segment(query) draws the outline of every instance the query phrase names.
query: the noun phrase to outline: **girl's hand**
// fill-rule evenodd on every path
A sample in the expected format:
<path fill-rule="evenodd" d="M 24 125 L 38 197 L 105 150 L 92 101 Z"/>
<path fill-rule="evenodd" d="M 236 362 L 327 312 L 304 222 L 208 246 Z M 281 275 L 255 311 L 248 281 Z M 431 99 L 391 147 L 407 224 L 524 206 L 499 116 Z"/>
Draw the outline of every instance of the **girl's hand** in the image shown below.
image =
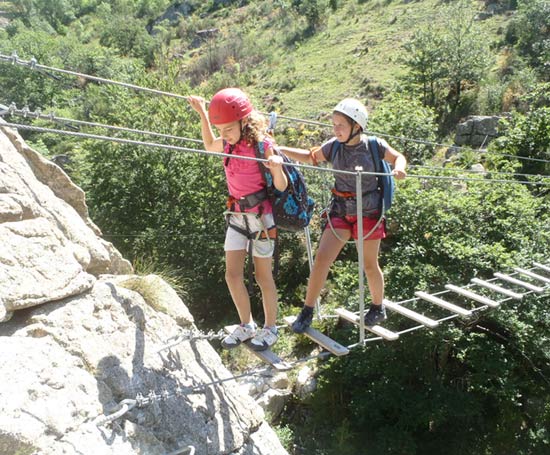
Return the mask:
<path fill-rule="evenodd" d="M 404 179 L 407 175 L 406 171 L 404 170 L 393 169 L 392 174 L 396 179 Z"/>
<path fill-rule="evenodd" d="M 272 155 L 268 156 L 268 162 L 264 163 L 268 169 L 273 170 L 273 171 L 280 170 L 282 167 L 283 162 L 284 162 L 282 157 L 278 155 Z"/>
<path fill-rule="evenodd" d="M 205 113 L 206 113 L 206 102 L 204 98 L 199 96 L 191 95 L 187 97 L 187 99 L 190 105 L 194 110 L 200 114 Z"/>

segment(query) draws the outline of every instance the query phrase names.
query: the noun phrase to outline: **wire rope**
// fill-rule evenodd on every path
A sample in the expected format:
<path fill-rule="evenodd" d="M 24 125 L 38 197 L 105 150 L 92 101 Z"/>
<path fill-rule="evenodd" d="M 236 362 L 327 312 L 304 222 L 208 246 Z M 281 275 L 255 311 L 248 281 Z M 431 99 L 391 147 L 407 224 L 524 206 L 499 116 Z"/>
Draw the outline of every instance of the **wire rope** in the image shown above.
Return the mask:
<path fill-rule="evenodd" d="M 51 71 L 91 80 L 98 82 L 120 86 L 157 95 L 165 96 L 187 100 L 189 96 L 144 87 L 134 84 L 126 83 L 109 79 L 78 72 L 40 64 L 37 61 L 34 57 L 27 61 L 20 59 L 15 51 L 10 55 L 0 54 L 0 62 L 7 62 L 13 65 L 17 64 L 34 70 L 38 70 Z M 451 147 L 457 150 L 471 150 L 471 148 L 439 143 L 420 139 L 411 138 L 372 131 L 366 131 L 366 133 L 388 138 L 405 141 L 440 147 Z M 281 115 L 277 117 L 287 120 L 324 127 L 332 127 L 329 123 L 322 122 Z M 550 160 L 506 154 L 497 152 L 490 152 L 491 154 L 501 156 L 522 160 L 550 163 Z M 488 149 L 478 149 L 477 153 L 487 153 Z"/>

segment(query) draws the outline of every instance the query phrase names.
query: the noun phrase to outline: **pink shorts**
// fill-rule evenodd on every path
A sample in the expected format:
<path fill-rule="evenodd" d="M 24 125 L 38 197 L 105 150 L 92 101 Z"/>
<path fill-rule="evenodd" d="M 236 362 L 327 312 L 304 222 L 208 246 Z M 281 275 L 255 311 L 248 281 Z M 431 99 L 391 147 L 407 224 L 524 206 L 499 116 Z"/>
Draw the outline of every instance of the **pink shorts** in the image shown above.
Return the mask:
<path fill-rule="evenodd" d="M 373 240 L 382 239 L 386 237 L 385 219 L 381 220 L 377 227 L 376 225 L 379 220 L 378 218 L 371 218 L 363 216 L 363 237 L 367 234 L 376 226 L 376 227 L 366 240 Z M 356 240 L 358 239 L 358 232 L 357 216 L 351 216 L 351 215 L 344 218 L 336 217 L 331 217 L 330 220 L 334 229 L 343 229 L 351 231 L 352 238 Z M 325 229 L 331 229 L 328 221 Z"/>

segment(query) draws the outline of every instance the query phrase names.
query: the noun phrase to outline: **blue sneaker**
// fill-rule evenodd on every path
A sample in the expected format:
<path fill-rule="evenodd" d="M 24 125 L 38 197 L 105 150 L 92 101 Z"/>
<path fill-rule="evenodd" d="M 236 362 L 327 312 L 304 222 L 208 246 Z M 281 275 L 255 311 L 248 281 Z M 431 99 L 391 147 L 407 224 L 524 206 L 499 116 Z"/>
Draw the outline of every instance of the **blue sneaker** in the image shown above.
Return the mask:
<path fill-rule="evenodd" d="M 371 304 L 369 309 L 364 318 L 364 322 L 366 326 L 373 326 L 379 324 L 387 319 L 386 310 L 384 304 L 377 305 Z"/>
<path fill-rule="evenodd" d="M 313 308 L 304 306 L 296 319 L 292 325 L 292 329 L 294 333 L 304 333 L 307 329 L 311 325 L 313 317 Z"/>

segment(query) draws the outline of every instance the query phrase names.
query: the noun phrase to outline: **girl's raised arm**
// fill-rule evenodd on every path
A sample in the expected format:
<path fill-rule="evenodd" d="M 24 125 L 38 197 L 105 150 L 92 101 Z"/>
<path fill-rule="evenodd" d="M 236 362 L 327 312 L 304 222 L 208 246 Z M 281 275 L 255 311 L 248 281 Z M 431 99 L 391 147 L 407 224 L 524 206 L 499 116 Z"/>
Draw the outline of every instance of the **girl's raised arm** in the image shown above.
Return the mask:
<path fill-rule="evenodd" d="M 224 147 L 222 138 L 216 137 L 212 129 L 208 116 L 206 108 L 206 103 L 204 98 L 192 95 L 188 97 L 188 101 L 191 107 L 200 115 L 201 125 L 201 134 L 206 151 L 218 152 L 222 152 Z"/>

